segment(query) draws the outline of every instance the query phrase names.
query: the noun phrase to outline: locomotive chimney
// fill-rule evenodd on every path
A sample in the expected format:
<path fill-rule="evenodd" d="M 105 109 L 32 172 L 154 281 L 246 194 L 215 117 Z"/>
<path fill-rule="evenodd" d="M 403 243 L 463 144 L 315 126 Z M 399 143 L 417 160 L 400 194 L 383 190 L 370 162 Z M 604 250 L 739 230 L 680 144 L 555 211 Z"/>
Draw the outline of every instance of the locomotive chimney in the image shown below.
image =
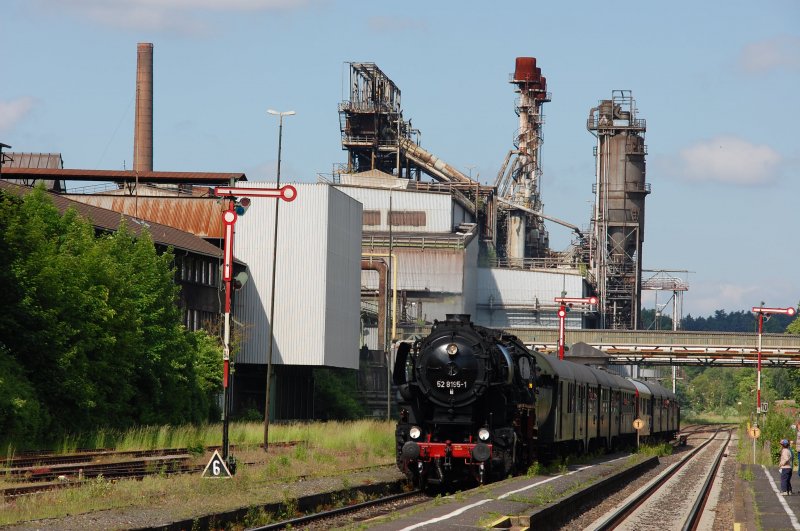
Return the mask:
<path fill-rule="evenodd" d="M 137 48 L 136 104 L 135 115 L 133 170 L 137 172 L 151 172 L 153 168 L 153 43 L 138 43 Z"/>
<path fill-rule="evenodd" d="M 471 314 L 446 314 L 446 321 L 455 322 L 460 323 L 465 325 L 470 324 L 470 320 Z"/>

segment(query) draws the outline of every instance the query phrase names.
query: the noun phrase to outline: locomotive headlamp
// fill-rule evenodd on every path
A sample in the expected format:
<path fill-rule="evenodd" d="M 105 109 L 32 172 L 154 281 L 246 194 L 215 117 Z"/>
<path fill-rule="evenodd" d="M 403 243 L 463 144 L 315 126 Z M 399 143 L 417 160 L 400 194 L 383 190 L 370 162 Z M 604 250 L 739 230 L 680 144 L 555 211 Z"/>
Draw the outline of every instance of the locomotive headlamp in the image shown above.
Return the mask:
<path fill-rule="evenodd" d="M 413 439 L 417 439 L 421 436 L 421 432 L 420 428 L 416 426 L 412 426 L 409 431 L 409 436 Z"/>
<path fill-rule="evenodd" d="M 485 428 L 481 428 L 478 433 L 478 436 L 481 441 L 486 441 L 490 438 L 490 434 L 489 430 Z"/>
<path fill-rule="evenodd" d="M 450 357 L 451 357 L 455 356 L 458 352 L 458 347 L 455 343 L 451 343 L 446 347 L 446 351 Z"/>

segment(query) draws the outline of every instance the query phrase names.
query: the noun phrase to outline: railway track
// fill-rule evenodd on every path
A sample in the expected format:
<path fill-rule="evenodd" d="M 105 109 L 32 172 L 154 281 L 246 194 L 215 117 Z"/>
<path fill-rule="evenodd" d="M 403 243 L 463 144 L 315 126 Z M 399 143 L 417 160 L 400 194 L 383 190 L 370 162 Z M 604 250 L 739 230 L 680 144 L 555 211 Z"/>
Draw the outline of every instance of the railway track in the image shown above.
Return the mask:
<path fill-rule="evenodd" d="M 270 531 L 282 529 L 327 529 L 344 525 L 352 526 L 370 519 L 385 515 L 398 510 L 430 500 L 422 491 L 414 490 L 412 491 L 389 495 L 360 503 L 323 511 L 311 513 L 291 519 L 273 523 L 258 527 L 248 529 L 248 531 Z"/>
<path fill-rule="evenodd" d="M 588 528 L 594 531 L 603 531 L 612 529 L 625 530 L 655 530 L 659 531 L 674 530 L 686 531 L 696 529 L 715 478 L 717 474 L 726 448 L 731 439 L 732 429 L 724 429 L 719 428 L 702 444 L 690 451 L 678 462 L 674 464 L 649 483 L 630 496 L 619 506 L 591 524 Z"/>
<path fill-rule="evenodd" d="M 110 449 L 88 450 L 78 450 L 69 454 L 56 454 L 49 452 L 40 452 L 36 451 L 21 453 L 6 459 L 1 462 L 4 468 L 0 468 L 0 474 L 5 473 L 10 469 L 75 463 L 92 462 L 128 458 L 132 459 L 191 453 L 188 448 L 168 448 L 166 449 L 140 450 L 119 451 Z M 297 445 L 305 441 L 270 442 L 272 447 L 291 447 Z M 204 451 L 209 452 L 221 450 L 221 446 L 207 446 Z M 236 445 L 230 445 L 231 452 L 237 450 Z"/>
<path fill-rule="evenodd" d="M 200 473 L 206 464 L 196 464 L 194 455 L 185 448 L 169 449 L 125 451 L 119 452 L 111 450 L 86 451 L 60 455 L 35 452 L 18 456 L 4 462 L 6 466 L 0 469 L 0 477 L 12 485 L 0 489 L 0 495 L 10 498 L 59 488 L 79 486 L 94 478 L 101 477 L 108 480 L 125 479 L 141 479 L 150 475 L 168 475 L 186 473 Z M 280 443 L 271 443 L 276 447 L 289 447 L 297 445 L 299 440 Z M 207 447 L 206 452 L 219 450 L 220 446 Z"/>

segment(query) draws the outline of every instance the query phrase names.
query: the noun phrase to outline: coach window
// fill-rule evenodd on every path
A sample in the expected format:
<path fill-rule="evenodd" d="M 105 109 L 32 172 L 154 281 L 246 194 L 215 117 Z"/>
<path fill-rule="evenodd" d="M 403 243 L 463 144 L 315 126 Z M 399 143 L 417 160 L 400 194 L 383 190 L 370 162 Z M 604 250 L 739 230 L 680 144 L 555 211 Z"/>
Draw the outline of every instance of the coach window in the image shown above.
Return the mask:
<path fill-rule="evenodd" d="M 574 384 L 570 383 L 568 385 L 567 409 L 567 413 L 572 413 L 573 409 L 574 391 Z"/>

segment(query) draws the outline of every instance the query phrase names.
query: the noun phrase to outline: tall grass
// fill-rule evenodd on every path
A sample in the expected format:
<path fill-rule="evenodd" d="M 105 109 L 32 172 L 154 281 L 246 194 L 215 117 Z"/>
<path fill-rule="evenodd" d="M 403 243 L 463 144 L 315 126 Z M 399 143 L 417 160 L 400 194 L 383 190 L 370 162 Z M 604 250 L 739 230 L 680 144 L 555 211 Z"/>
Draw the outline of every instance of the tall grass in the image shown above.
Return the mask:
<path fill-rule="evenodd" d="M 263 441 L 263 423 L 232 423 L 229 430 L 230 442 L 237 447 L 233 453 L 241 460 L 237 472 L 230 481 L 204 480 L 197 474 L 182 474 L 175 476 L 149 476 L 141 481 L 94 479 L 81 486 L 36 494 L 11 502 L 0 500 L 0 525 L 41 518 L 59 518 L 66 515 L 106 509 L 140 506 L 156 507 L 189 517 L 212 510 L 261 504 L 277 496 L 297 482 L 297 477 L 341 477 L 341 485 L 348 486 L 363 466 L 393 466 L 395 449 L 394 434 L 395 424 L 387 421 L 362 420 L 350 422 L 319 422 L 275 424 L 270 425 L 270 442 L 301 441 L 292 447 L 274 447 L 265 453 L 258 447 Z M 84 437 L 65 437 L 62 448 L 72 448 L 75 440 L 102 442 L 104 447 L 122 450 L 135 450 L 161 448 L 191 448 L 199 443 L 205 446 L 220 445 L 223 426 L 214 424 L 199 426 L 163 426 L 141 427 L 122 432 L 107 431 Z M 207 452 L 194 458 L 196 463 L 203 464 L 209 459 Z M 9 446 L 7 451 L 13 455 L 14 448 Z"/>
<path fill-rule="evenodd" d="M 730 414 L 720 414 L 712 412 L 695 412 L 687 410 L 682 412 L 681 421 L 683 425 L 688 424 L 738 424 L 742 421 L 744 417 L 734 412 L 727 412 Z"/>
<path fill-rule="evenodd" d="M 637 450 L 638 454 L 650 457 L 661 457 L 668 456 L 673 454 L 674 448 L 670 443 L 655 443 L 651 444 L 641 444 Z"/>
<path fill-rule="evenodd" d="M 222 424 L 204 424 L 200 425 L 160 426 L 142 426 L 123 431 L 101 429 L 94 433 L 71 435 L 65 435 L 54 449 L 57 453 L 72 453 L 79 449 L 111 449 L 119 451 L 144 450 L 172 448 L 195 448 L 220 445 L 222 441 Z M 306 422 L 274 423 L 270 425 L 269 436 L 270 443 L 294 441 L 304 441 L 309 447 L 340 451 L 357 448 L 369 454 L 380 457 L 394 455 L 394 422 L 369 420 L 343 422 Z M 229 442 L 240 448 L 258 448 L 263 442 L 264 425 L 258 422 L 232 422 L 229 426 Z M 9 446 L 6 454 L 20 453 L 20 449 Z"/>

